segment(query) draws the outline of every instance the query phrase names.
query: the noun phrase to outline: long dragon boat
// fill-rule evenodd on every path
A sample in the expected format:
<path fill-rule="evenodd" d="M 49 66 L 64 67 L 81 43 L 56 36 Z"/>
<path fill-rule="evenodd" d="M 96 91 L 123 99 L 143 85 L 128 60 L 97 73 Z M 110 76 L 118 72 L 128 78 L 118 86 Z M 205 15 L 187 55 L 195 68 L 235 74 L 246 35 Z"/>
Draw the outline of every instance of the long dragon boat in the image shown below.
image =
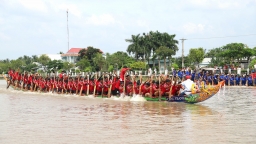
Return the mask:
<path fill-rule="evenodd" d="M 201 90 L 199 93 L 194 93 L 184 96 L 172 96 L 170 99 L 166 97 L 160 97 L 153 98 L 149 97 L 145 97 L 143 98 L 147 101 L 161 101 L 174 102 L 178 102 L 191 103 L 191 104 L 195 103 L 202 102 L 210 98 L 216 94 L 224 84 L 225 81 L 222 81 L 217 84 L 219 85 L 208 85 L 206 88 L 202 89 Z M 15 87 L 12 84 L 11 87 L 15 90 L 23 91 L 27 91 L 29 92 L 31 90 L 27 90 Z M 105 96 L 98 95 L 94 97 L 101 98 L 108 98 Z M 39 90 L 36 92 L 45 93 L 49 93 L 51 92 L 39 91 Z"/>

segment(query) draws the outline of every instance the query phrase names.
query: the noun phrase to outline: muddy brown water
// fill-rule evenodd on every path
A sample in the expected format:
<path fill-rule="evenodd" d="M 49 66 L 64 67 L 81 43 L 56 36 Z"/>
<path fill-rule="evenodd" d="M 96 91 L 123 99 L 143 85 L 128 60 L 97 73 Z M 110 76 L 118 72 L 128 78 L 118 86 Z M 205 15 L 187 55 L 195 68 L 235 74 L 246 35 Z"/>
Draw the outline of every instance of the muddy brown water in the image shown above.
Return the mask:
<path fill-rule="evenodd" d="M 204 102 L 196 104 L 157 102 L 132 101 L 116 99 L 108 99 L 85 97 L 80 97 L 72 95 L 62 95 L 47 93 L 38 93 L 17 91 L 10 89 L 6 90 L 6 81 L 0 80 L 0 144 L 61 144 L 114 143 L 175 143 L 188 144 L 211 143 L 221 144 L 234 143 L 256 143 L 256 88 L 240 87 L 226 87 L 213 97 Z"/>

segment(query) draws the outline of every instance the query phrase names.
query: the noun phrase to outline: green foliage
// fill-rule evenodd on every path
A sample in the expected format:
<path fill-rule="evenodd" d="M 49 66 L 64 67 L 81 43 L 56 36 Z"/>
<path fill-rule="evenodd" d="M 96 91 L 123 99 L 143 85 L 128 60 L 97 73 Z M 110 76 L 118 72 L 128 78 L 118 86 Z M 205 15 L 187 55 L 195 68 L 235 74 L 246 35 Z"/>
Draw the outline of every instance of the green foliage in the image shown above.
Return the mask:
<path fill-rule="evenodd" d="M 20 67 L 24 65 L 23 61 L 19 59 L 15 60 L 11 60 L 11 64 L 10 67 L 17 70 L 18 69 L 22 68 Z"/>
<path fill-rule="evenodd" d="M 202 48 L 191 48 L 189 51 L 188 57 L 191 63 L 198 64 L 199 66 L 199 62 L 200 64 L 203 60 L 205 55 L 205 50 Z"/>
<path fill-rule="evenodd" d="M 108 72 L 112 72 L 114 70 L 114 66 L 113 65 L 109 65 L 108 70 Z"/>
<path fill-rule="evenodd" d="M 128 66 L 130 62 L 131 63 L 135 62 L 135 61 L 132 57 L 128 56 L 128 54 L 124 52 L 118 51 L 116 52 L 111 55 L 107 55 L 106 59 L 106 63 L 109 65 L 113 65 L 113 67 L 119 69 L 123 66 L 126 65 Z"/>
<path fill-rule="evenodd" d="M 171 49 L 167 48 L 169 47 L 164 46 L 160 46 L 156 51 L 156 55 L 162 59 L 166 59 L 166 57 L 170 57 L 176 53 Z"/>
<path fill-rule="evenodd" d="M 86 72 L 92 72 L 92 67 L 90 66 L 88 67 L 87 67 L 83 70 Z"/>
<path fill-rule="evenodd" d="M 8 72 L 8 65 L 5 63 L 4 62 L 0 62 L 0 71 L 1 75 L 3 72 L 6 73 Z"/>
<path fill-rule="evenodd" d="M 179 69 L 179 65 L 175 63 L 172 63 L 172 67 L 175 69 Z"/>
<path fill-rule="evenodd" d="M 31 72 L 38 67 L 37 66 L 36 64 L 30 64 L 28 65 L 23 69 L 26 71 Z"/>
<path fill-rule="evenodd" d="M 43 70 L 39 70 L 38 69 L 37 73 L 41 74 L 45 72 Z"/>
<path fill-rule="evenodd" d="M 57 70 L 62 69 L 63 69 L 63 65 L 64 66 L 62 61 L 60 60 L 52 60 L 54 61 L 50 61 L 46 64 L 48 68 L 49 69 L 53 68 L 54 69 L 59 69 Z"/>
<path fill-rule="evenodd" d="M 146 68 L 146 64 L 144 62 L 138 61 L 139 62 L 135 62 L 131 64 L 130 63 L 130 68 L 132 68 L 134 70 L 145 70 Z"/>
<path fill-rule="evenodd" d="M 131 39 L 126 39 L 125 41 L 130 43 L 127 49 L 127 51 L 129 54 L 133 54 L 135 59 L 138 60 L 140 59 L 138 58 L 145 58 L 144 60 L 146 60 L 147 59 L 149 62 L 149 58 L 155 54 L 156 50 L 160 48 L 162 46 L 172 50 L 172 55 L 175 55 L 178 50 L 178 45 L 177 47 L 178 41 L 174 39 L 175 37 L 175 35 L 171 35 L 167 33 L 161 33 L 157 31 L 155 32 L 151 31 L 148 33 L 143 33 L 143 35 L 137 34 L 138 35 L 133 35 L 132 34 Z M 150 53 L 153 52 L 153 55 Z"/>
<path fill-rule="evenodd" d="M 241 43 L 231 43 L 219 48 L 216 48 L 210 50 L 210 51 L 206 53 L 206 56 L 212 58 L 212 62 L 210 62 L 214 65 L 217 65 L 222 66 L 226 64 L 236 64 L 240 63 L 242 59 L 246 58 L 247 62 L 249 62 L 253 55 L 254 57 L 255 55 L 256 48 L 250 49 L 252 48 L 248 48 L 245 44 Z"/>
<path fill-rule="evenodd" d="M 80 73 L 81 71 L 78 69 L 75 70 L 76 73 Z"/>
<path fill-rule="evenodd" d="M 101 53 L 100 49 L 94 48 L 90 46 L 86 49 L 85 48 L 79 51 L 77 60 L 80 61 L 80 60 L 85 58 L 88 59 L 88 60 L 91 64 L 93 62 L 93 58 L 94 58 L 96 54 Z"/>
<path fill-rule="evenodd" d="M 75 66 L 73 63 L 65 62 L 63 62 L 63 69 L 65 70 L 69 70 Z"/>
<path fill-rule="evenodd" d="M 105 58 L 101 55 L 103 54 L 98 53 L 94 56 L 96 57 L 93 57 L 93 61 L 94 65 L 98 70 L 96 71 L 101 71 L 106 62 Z"/>
<path fill-rule="evenodd" d="M 42 64 L 44 66 L 45 66 L 52 60 L 46 55 L 45 54 L 41 55 L 38 59 L 38 62 Z"/>
<path fill-rule="evenodd" d="M 176 63 L 180 69 L 182 66 L 182 57 L 178 57 L 174 59 L 174 63 Z M 190 61 L 188 56 L 184 56 L 184 65 L 185 67 L 189 67 L 191 65 L 191 61 Z"/>
<path fill-rule="evenodd" d="M 249 67 L 249 68 L 253 68 L 254 70 L 254 66 L 256 63 L 256 59 L 254 59 L 250 62 Z"/>
<path fill-rule="evenodd" d="M 59 68 L 58 73 L 60 73 L 64 70 L 62 69 L 60 69 Z"/>
<path fill-rule="evenodd" d="M 82 59 L 76 63 L 76 66 L 79 66 L 80 69 L 85 69 L 87 67 L 91 66 L 89 61 L 87 60 L 89 59 L 84 58 Z"/>

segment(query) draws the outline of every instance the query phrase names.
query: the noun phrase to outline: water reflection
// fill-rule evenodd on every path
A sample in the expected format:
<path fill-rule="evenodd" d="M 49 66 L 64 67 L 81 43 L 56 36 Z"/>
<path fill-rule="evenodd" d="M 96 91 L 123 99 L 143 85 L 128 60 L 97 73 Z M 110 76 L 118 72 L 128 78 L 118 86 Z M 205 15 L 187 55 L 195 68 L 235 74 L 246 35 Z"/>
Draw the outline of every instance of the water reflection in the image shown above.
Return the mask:
<path fill-rule="evenodd" d="M 255 142 L 256 132 L 255 134 L 256 120 L 255 112 L 256 108 L 256 89 L 248 88 L 229 88 L 227 87 L 215 96 L 202 103 L 195 104 L 156 102 L 136 102 L 118 101 L 102 99 L 96 99 L 83 97 L 50 95 L 43 94 L 16 92 L 6 90 L 0 81 L 0 103 L 1 107 L 0 112 L 0 142 L 12 144 L 21 143 L 32 143 L 36 144 L 43 143 L 137 143 L 212 143 L 251 143 Z"/>

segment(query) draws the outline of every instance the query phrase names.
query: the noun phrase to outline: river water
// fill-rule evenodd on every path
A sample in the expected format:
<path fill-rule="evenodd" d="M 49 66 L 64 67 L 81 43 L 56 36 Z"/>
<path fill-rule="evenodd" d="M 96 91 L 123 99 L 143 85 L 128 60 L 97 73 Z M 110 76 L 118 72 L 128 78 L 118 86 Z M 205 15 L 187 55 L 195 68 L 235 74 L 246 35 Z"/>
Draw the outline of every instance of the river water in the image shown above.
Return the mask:
<path fill-rule="evenodd" d="M 6 82 L 1 79 L 0 84 L 0 144 L 57 144 L 118 143 L 173 143 L 188 144 L 211 143 L 221 144 L 234 143 L 256 143 L 256 87 L 252 88 L 244 87 L 226 87 L 213 97 L 204 102 L 195 104 L 157 102 L 128 101 L 124 100 L 95 98 L 72 96 L 68 95 L 66 96 L 54 94 L 43 94 L 37 93 L 16 91 L 11 89 L 6 90 Z"/>

